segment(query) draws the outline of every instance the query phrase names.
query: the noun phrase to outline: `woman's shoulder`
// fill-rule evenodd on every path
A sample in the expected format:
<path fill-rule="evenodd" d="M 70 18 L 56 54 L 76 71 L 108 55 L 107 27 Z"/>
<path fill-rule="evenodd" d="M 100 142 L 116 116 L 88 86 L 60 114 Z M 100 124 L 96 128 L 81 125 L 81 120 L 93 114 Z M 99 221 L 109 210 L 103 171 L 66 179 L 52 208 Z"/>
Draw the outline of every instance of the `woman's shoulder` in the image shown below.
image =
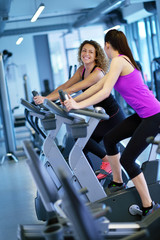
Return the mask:
<path fill-rule="evenodd" d="M 104 76 L 105 72 L 101 67 L 97 66 L 96 66 L 94 70 L 94 71 L 98 72 L 103 73 Z"/>
<path fill-rule="evenodd" d="M 127 62 L 125 61 L 131 62 L 131 61 L 129 57 L 123 54 L 121 54 L 116 57 L 114 58 L 118 61 L 122 61 Z"/>
<path fill-rule="evenodd" d="M 115 67 L 118 71 L 121 70 L 121 71 L 125 68 L 132 64 L 130 59 L 125 55 L 120 55 L 116 56 L 112 59 L 111 64 L 112 68 L 115 69 Z"/>
<path fill-rule="evenodd" d="M 103 71 L 103 69 L 101 67 L 97 66 L 95 66 L 95 70 Z"/>

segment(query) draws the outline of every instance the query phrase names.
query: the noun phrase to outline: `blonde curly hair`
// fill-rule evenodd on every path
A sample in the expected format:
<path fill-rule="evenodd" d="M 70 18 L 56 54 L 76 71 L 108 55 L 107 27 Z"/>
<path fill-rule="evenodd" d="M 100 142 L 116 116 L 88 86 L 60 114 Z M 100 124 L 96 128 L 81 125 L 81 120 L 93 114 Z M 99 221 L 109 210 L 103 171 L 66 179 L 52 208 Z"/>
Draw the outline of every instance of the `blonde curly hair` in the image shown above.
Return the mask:
<path fill-rule="evenodd" d="M 82 49 L 85 44 L 89 44 L 93 46 L 95 48 L 96 52 L 96 57 L 95 62 L 98 67 L 102 68 L 102 70 L 106 73 L 108 71 L 109 65 L 109 61 L 103 49 L 100 44 L 93 40 L 86 40 L 82 42 L 79 48 L 78 53 L 78 61 L 80 65 L 83 65 L 83 63 L 81 59 L 81 53 Z"/>

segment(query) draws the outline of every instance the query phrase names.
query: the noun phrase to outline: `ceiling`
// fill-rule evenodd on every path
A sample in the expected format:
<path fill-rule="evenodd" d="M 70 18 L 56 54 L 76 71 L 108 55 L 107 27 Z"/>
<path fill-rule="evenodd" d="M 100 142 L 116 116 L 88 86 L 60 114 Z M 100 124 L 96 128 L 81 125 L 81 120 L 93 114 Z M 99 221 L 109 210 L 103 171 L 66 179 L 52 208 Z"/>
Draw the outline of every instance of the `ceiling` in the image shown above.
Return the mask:
<path fill-rule="evenodd" d="M 0 36 L 5 36 L 23 34 L 55 30 L 61 29 L 65 29 L 69 30 L 72 28 L 77 28 L 89 24 L 97 22 L 106 22 L 114 18 L 114 21 L 117 17 L 120 21 L 125 21 L 122 16 L 122 12 L 129 7 L 133 5 L 139 4 L 143 5 L 143 2 L 150 2 L 147 0 L 89 0 L 79 0 L 81 1 L 73 0 L 29 0 L 25 1 L 19 0 L 0 0 Z M 29 22 L 31 18 L 40 4 L 41 3 L 45 4 L 45 8 L 37 21 L 33 23 Z M 132 6 L 132 10 L 134 9 Z"/>

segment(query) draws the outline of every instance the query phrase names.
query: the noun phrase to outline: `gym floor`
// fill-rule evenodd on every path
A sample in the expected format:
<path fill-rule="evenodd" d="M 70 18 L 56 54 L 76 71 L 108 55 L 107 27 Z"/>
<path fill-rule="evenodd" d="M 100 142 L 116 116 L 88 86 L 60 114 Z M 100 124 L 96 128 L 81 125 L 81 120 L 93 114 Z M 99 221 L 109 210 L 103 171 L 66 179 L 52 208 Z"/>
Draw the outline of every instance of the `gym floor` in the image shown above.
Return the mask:
<path fill-rule="evenodd" d="M 0 240 L 17 240 L 17 230 L 18 224 L 29 224 L 41 222 L 37 220 L 34 205 L 34 199 L 36 195 L 36 188 L 25 159 L 21 159 L 16 163 L 15 161 L 6 159 L 2 166 L 0 165 L 0 219 Z"/>

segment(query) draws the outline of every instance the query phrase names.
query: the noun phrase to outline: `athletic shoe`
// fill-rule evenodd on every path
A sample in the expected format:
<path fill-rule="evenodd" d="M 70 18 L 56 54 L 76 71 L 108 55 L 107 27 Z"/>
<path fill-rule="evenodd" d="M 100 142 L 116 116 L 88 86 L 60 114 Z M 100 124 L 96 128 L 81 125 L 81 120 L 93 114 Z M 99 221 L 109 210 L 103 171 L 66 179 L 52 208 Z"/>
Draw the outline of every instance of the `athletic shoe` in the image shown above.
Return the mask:
<path fill-rule="evenodd" d="M 151 209 L 147 210 L 142 209 L 143 213 L 143 216 L 147 216 L 154 212 L 155 211 L 160 208 L 160 204 L 156 203 L 154 201 L 152 202 L 153 206 Z"/>
<path fill-rule="evenodd" d="M 101 166 L 100 167 L 100 172 L 97 176 L 98 179 L 100 180 L 104 178 L 105 178 L 112 173 L 112 170 L 109 162 L 102 162 Z"/>
<path fill-rule="evenodd" d="M 125 183 L 123 183 L 123 184 L 119 186 L 117 185 L 113 182 L 111 182 L 105 190 L 107 194 L 108 195 L 109 195 L 118 191 L 122 190 L 126 190 L 127 188 Z"/>

